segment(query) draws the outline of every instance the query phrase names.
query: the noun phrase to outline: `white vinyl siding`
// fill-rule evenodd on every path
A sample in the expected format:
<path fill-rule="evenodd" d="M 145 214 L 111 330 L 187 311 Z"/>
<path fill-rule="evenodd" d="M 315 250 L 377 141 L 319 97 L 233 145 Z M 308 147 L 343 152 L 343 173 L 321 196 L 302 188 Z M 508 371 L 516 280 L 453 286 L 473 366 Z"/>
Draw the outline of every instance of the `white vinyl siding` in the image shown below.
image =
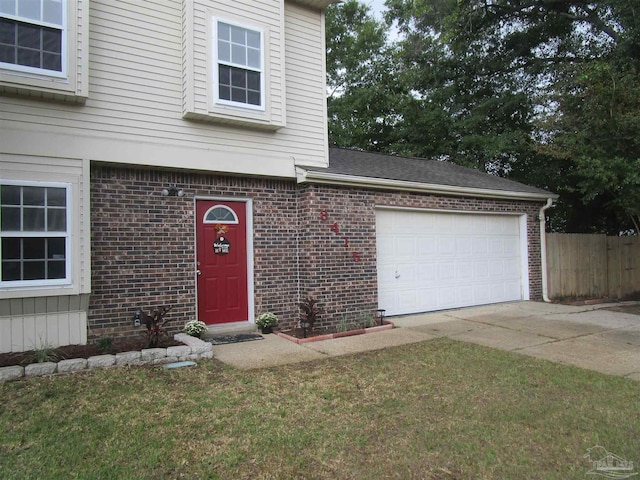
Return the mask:
<path fill-rule="evenodd" d="M 169 167 L 181 167 L 199 170 L 296 178 L 294 165 L 327 165 L 326 117 L 324 113 L 323 28 L 321 12 L 303 8 L 293 4 L 270 1 L 228 2 L 225 12 L 220 12 L 224 2 L 205 2 L 194 6 L 196 13 L 194 29 L 203 31 L 194 33 L 195 59 L 207 54 L 207 23 L 212 20 L 206 14 L 214 4 L 224 18 L 260 18 L 265 28 L 265 42 L 273 46 L 265 50 L 267 106 L 272 123 L 284 123 L 286 97 L 286 126 L 276 131 L 263 130 L 230 124 L 189 121 L 183 117 L 183 79 L 182 2 L 160 0 L 141 3 L 135 0 L 93 0 L 91 4 L 90 37 L 92 48 L 90 75 L 91 79 L 91 100 L 81 107 L 59 103 L 25 101 L 17 97 L 0 96 L 0 109 L 3 113 L 3 127 L 0 131 L 0 147 L 7 152 Z M 198 77 L 193 83 L 195 103 L 208 111 L 207 70 L 195 70 Z M 244 19 L 244 24 L 252 25 L 257 22 Z M 280 28 L 286 33 L 282 36 L 276 35 Z M 285 96 L 285 62 L 287 67 Z"/>
<path fill-rule="evenodd" d="M 19 352 L 45 347 L 55 347 L 87 343 L 87 313 L 89 298 L 88 294 L 83 295 L 61 296 L 30 298 L 20 298 L 8 300 L 0 300 L 0 353 Z"/>
<path fill-rule="evenodd" d="M 10 226 L 3 219 L 2 240 L 20 238 L 62 238 L 65 242 L 65 278 L 54 279 L 6 281 L 0 281 L 0 299 L 14 298 L 28 296 L 50 296 L 86 293 L 90 291 L 89 248 L 88 202 L 88 163 L 80 160 L 43 158 L 7 155 L 0 155 L 0 184 L 41 188 L 61 188 L 65 190 L 64 227 L 62 231 L 59 224 L 51 231 L 40 232 L 22 224 L 20 229 L 4 228 Z M 3 208 L 3 213 L 10 213 L 7 209 Z M 51 206 L 51 210 L 61 208 Z M 32 255 L 32 260 L 38 260 Z"/>
<path fill-rule="evenodd" d="M 63 186 L 67 192 L 67 227 L 65 235 L 67 241 L 66 278 L 63 285 L 48 281 L 20 283 L 4 282 L 0 287 L 0 352 L 16 352 L 34 349 L 46 345 L 53 347 L 72 344 L 87 343 L 87 314 L 89 294 L 91 289 L 89 219 L 89 162 L 84 160 L 0 154 L 0 183 L 59 187 Z"/>
<path fill-rule="evenodd" d="M 283 38 L 284 34 L 284 6 L 282 2 L 270 1 L 239 2 L 231 0 L 223 0 L 215 2 L 188 0 L 184 10 L 183 64 L 184 84 L 184 95 L 183 116 L 188 119 L 238 125 L 275 130 L 286 126 L 285 108 Z M 260 107 L 220 100 L 218 96 L 218 73 L 217 28 L 218 22 L 241 27 L 261 34 L 262 57 L 261 80 L 262 95 Z"/>
<path fill-rule="evenodd" d="M 88 29 L 89 17 L 89 0 L 44 0 L 32 2 L 24 2 L 17 0 L 12 6 L 12 0 L 3 1 L 0 16 L 6 28 L 13 21 L 16 28 L 15 33 L 20 34 L 19 29 L 32 34 L 21 40 L 16 37 L 14 41 L 18 57 L 9 58 L 11 41 L 4 35 L 0 47 L 3 51 L 4 62 L 0 61 L 0 92 L 16 95 L 27 95 L 32 98 L 79 103 L 83 103 L 88 96 L 89 66 Z M 58 49 L 60 54 L 60 65 L 56 64 L 55 56 Z M 53 38 L 59 34 L 59 44 L 54 45 Z M 35 34 L 34 27 L 40 29 L 40 39 Z M 24 5 L 29 5 L 30 9 L 25 9 Z M 5 28 L 4 33 L 12 33 Z M 27 55 L 20 60 L 19 55 Z"/>

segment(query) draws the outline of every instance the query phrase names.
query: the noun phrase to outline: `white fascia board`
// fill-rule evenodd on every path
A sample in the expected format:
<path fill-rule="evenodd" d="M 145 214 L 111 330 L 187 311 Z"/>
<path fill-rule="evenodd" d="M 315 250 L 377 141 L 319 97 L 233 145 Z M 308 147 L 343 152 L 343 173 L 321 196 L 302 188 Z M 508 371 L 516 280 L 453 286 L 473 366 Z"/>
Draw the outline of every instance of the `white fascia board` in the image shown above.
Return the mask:
<path fill-rule="evenodd" d="M 515 200 L 536 200 L 557 199 L 558 195 L 550 193 L 534 193 L 453 186 L 387 179 L 347 175 L 305 170 L 297 166 L 296 171 L 296 178 L 298 183 L 311 183 L 359 187 L 400 191 L 443 195 Z"/>

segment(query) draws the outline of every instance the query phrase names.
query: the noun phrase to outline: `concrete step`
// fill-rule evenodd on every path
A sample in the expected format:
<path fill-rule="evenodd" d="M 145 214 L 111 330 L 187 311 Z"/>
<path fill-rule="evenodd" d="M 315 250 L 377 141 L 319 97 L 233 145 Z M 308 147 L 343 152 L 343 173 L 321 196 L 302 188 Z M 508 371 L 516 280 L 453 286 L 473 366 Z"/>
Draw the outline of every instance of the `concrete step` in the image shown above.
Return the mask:
<path fill-rule="evenodd" d="M 206 332 L 204 332 L 202 337 L 203 339 L 217 335 L 225 335 L 247 333 L 254 333 L 258 330 L 254 323 L 244 322 L 238 322 L 236 323 L 229 323 L 217 325 L 209 325 Z"/>

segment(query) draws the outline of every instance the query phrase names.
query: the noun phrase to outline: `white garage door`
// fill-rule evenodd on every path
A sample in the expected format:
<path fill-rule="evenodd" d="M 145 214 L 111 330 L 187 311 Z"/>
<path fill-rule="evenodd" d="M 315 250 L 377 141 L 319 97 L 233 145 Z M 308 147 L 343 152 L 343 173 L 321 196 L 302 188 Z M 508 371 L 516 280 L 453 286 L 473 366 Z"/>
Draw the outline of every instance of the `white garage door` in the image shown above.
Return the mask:
<path fill-rule="evenodd" d="M 526 259 L 526 230 L 523 217 L 511 215 L 475 214 L 393 210 L 381 209 L 376 212 L 377 254 L 379 308 L 387 309 L 386 315 L 397 315 L 517 300 L 528 299 L 528 287 Z"/>

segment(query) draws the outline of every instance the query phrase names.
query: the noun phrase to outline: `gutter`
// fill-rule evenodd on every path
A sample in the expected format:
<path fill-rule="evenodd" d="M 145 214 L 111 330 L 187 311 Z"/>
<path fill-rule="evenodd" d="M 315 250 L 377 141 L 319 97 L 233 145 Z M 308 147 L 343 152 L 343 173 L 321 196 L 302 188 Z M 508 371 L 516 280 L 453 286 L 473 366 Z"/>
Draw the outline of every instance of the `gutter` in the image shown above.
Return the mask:
<path fill-rule="evenodd" d="M 539 213 L 540 229 L 540 245 L 541 263 L 542 285 L 542 295 L 544 302 L 550 303 L 551 301 L 548 295 L 548 276 L 547 265 L 546 242 L 546 218 L 545 211 L 553 205 L 554 198 L 547 198 L 546 204 L 541 208 Z"/>
<path fill-rule="evenodd" d="M 451 195 L 482 198 L 535 201 L 536 200 L 544 200 L 551 201 L 559 196 L 546 193 L 540 193 L 518 192 L 506 190 L 497 190 L 455 186 L 406 181 L 390 179 L 348 175 L 306 170 L 296 166 L 296 178 L 298 183 L 308 183 L 370 188 L 408 192 L 425 193 L 444 195 Z"/>

